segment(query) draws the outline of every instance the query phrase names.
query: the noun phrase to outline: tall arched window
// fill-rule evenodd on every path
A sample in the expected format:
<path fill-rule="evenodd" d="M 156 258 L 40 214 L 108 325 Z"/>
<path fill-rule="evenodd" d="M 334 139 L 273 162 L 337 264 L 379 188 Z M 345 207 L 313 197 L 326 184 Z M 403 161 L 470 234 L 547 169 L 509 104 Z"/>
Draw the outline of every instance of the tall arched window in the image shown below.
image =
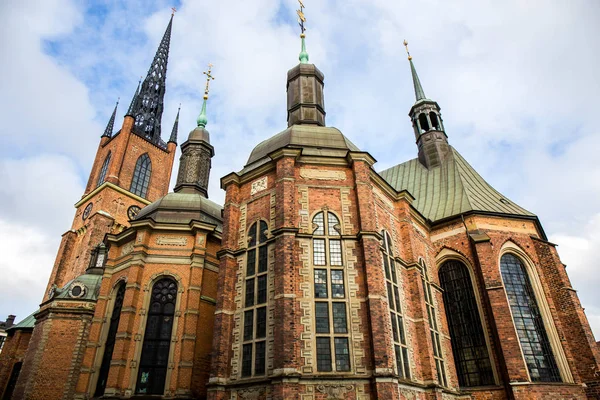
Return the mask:
<path fill-rule="evenodd" d="M 267 238 L 268 226 L 266 222 L 261 220 L 252 224 L 248 233 L 248 249 L 246 263 L 244 307 L 244 316 L 241 377 L 259 376 L 264 375 L 266 370 L 266 350 L 268 283 L 268 251 Z"/>
<path fill-rule="evenodd" d="M 114 348 L 118 326 L 119 324 L 126 286 L 125 282 L 121 282 L 117 290 L 112 313 L 111 315 L 109 329 L 107 337 L 98 379 L 96 387 L 95 396 L 99 396 L 103 395 L 105 390 Z"/>
<path fill-rule="evenodd" d="M 451 260 L 444 263 L 439 271 L 440 284 L 443 290 L 443 296 L 457 373 L 460 385 L 465 387 L 491 385 L 495 383 L 487 346 L 471 279 L 468 269 L 464 264 L 456 260 Z"/>
<path fill-rule="evenodd" d="M 130 192 L 131 192 L 141 197 L 146 197 L 152 170 L 151 161 L 147 153 L 139 157 L 136 164 L 130 188 Z"/>
<path fill-rule="evenodd" d="M 312 221 L 315 228 L 313 232 L 313 247 L 314 283 L 316 343 L 317 371 L 326 372 L 337 371 L 350 371 L 350 362 L 347 314 L 347 296 L 345 292 L 345 282 L 343 264 L 340 221 L 332 212 L 318 212 Z"/>
<path fill-rule="evenodd" d="M 109 152 L 105 159 L 101 168 L 101 170 L 97 180 L 97 185 L 95 186 L 100 186 L 104 181 L 106 177 L 107 172 L 111 157 L 111 153 L 109 150 Z"/>
<path fill-rule="evenodd" d="M 560 382 L 561 378 L 548 338 L 531 283 L 525 267 L 520 259 L 512 254 L 508 253 L 501 256 L 501 273 L 511 310 L 514 323 L 529 372 L 532 381 L 551 382 Z"/>
<path fill-rule="evenodd" d="M 447 379 L 445 370 L 445 366 L 441 344 L 441 340 L 437 321 L 433 295 L 426 265 L 423 259 L 419 259 L 419 264 L 421 267 L 421 274 L 429 325 L 431 339 L 433 347 L 433 352 L 438 378 L 439 384 L 443 386 L 447 386 Z"/>
<path fill-rule="evenodd" d="M 397 371 L 400 377 L 409 379 L 410 375 L 408 351 L 400 293 L 399 282 L 399 272 L 396 268 L 391 239 L 387 232 L 381 231 L 384 239 L 383 257 L 387 291 L 393 337 Z"/>
<path fill-rule="evenodd" d="M 135 393 L 144 394 L 163 394 L 164 390 L 171 340 L 177 293 L 177 284 L 171 277 L 165 277 L 156 282 L 152 288 L 151 297 L 139 366 L 138 379 Z"/>

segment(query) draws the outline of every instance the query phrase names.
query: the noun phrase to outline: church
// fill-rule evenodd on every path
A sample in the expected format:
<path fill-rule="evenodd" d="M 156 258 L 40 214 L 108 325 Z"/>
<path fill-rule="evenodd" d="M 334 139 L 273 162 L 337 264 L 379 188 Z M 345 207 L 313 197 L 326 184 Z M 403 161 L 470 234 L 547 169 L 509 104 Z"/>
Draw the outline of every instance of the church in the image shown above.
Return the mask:
<path fill-rule="evenodd" d="M 172 15 L 146 77 L 140 82 L 119 128 L 116 106 L 99 143 L 85 192 L 76 203 L 73 224 L 64 234 L 40 308 L 8 330 L 0 360 L 0 395 L 2 399 L 120 399 L 303 400 L 600 399 L 600 354 L 583 309 L 553 243 L 548 241 L 538 217 L 495 190 L 450 143 L 452 132 L 446 132 L 438 103 L 426 96 L 410 53 L 406 78 L 413 80 L 415 96 L 404 131 L 413 130 L 416 145 L 415 158 L 377 172 L 374 156 L 353 144 L 340 130 L 326 125 L 323 73 L 308 60 L 301 7 L 300 61 L 287 72 L 287 127 L 247 151 L 248 162 L 219 180 L 226 196 L 223 206 L 208 199 L 208 185 L 214 148 L 207 127 L 210 116 L 208 104 L 210 68 L 202 107 L 195 127 L 183 139 L 174 192 L 168 191 L 179 137 L 179 114 L 163 140 L 162 117 L 173 19 Z"/>

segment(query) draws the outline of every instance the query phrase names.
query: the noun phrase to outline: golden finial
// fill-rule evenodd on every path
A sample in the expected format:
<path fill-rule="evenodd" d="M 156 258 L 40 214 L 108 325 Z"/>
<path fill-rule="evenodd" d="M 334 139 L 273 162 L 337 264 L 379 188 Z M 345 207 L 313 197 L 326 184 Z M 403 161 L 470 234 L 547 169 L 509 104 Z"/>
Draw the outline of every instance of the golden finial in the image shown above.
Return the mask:
<path fill-rule="evenodd" d="M 403 43 L 406 49 L 406 51 L 408 55 L 408 60 L 412 60 L 412 56 L 411 56 L 409 51 L 408 48 L 408 43 L 405 39 Z"/>
<path fill-rule="evenodd" d="M 303 11 L 305 7 L 301 0 L 298 0 L 301 9 L 297 10 L 298 20 L 299 25 L 301 28 L 301 33 L 300 37 L 302 38 L 306 37 L 304 33 L 306 29 L 304 25 L 305 21 L 306 23 L 306 18 Z"/>
<path fill-rule="evenodd" d="M 203 72 L 203 74 L 207 75 L 207 80 L 205 88 L 205 93 L 204 98 L 205 100 L 208 99 L 209 87 L 210 80 L 214 80 L 214 78 L 211 74 L 211 70 L 213 66 L 210 62 L 208 65 L 208 70 L 207 72 Z"/>
<path fill-rule="evenodd" d="M 177 12 L 177 9 L 175 7 L 171 7 L 172 12 L 172 16 L 174 16 L 175 12 Z"/>

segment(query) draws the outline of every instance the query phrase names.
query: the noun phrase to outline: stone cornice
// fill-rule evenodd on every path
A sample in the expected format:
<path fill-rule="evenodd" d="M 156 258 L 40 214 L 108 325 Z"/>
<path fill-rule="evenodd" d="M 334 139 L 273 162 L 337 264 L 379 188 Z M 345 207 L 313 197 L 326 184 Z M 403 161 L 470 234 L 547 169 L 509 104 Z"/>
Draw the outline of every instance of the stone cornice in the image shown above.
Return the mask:
<path fill-rule="evenodd" d="M 147 205 L 152 203 L 148 200 L 136 195 L 114 184 L 109 182 L 105 182 L 99 186 L 91 192 L 85 196 L 74 205 L 76 208 L 80 206 L 88 201 L 98 193 L 105 188 L 110 188 L 132 199 Z"/>
<path fill-rule="evenodd" d="M 348 153 L 347 158 L 350 163 L 352 163 L 356 161 L 363 161 L 367 163 L 371 166 L 375 164 L 376 163 L 376 159 L 366 152 L 356 152 L 352 151 Z"/>

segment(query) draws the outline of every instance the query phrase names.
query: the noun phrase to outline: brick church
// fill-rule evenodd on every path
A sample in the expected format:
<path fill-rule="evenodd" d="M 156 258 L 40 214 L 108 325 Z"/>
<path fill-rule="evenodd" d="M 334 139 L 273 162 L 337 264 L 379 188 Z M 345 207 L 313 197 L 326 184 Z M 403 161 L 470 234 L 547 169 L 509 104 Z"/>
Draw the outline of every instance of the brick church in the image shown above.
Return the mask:
<path fill-rule="evenodd" d="M 300 62 L 287 72 L 287 128 L 249 149 L 248 163 L 220 179 L 226 195 L 224 206 L 209 200 L 207 188 L 214 149 L 207 129 L 208 84 L 197 125 L 184 139 L 174 192 L 168 191 L 178 138 L 178 115 L 166 143 L 161 128 L 172 17 L 145 79 L 140 83 L 119 129 L 115 130 L 117 107 L 102 135 L 86 189 L 78 201 L 72 226 L 64 233 L 40 309 L 6 331 L 8 336 L 0 357 L 0 394 L 2 399 L 122 399 L 126 398 L 239 400 L 502 399 L 588 399 L 600 397 L 600 354 L 583 310 L 553 243 L 549 243 L 537 216 L 511 201 L 488 184 L 450 144 L 438 103 L 426 96 L 410 55 L 409 64 L 417 100 L 408 112 L 417 147 L 416 158 L 377 172 L 374 156 L 354 145 L 342 132 L 325 124 L 324 74 L 308 60 L 303 33 Z M 404 130 L 407 141 L 411 127 L 407 119 Z"/>

